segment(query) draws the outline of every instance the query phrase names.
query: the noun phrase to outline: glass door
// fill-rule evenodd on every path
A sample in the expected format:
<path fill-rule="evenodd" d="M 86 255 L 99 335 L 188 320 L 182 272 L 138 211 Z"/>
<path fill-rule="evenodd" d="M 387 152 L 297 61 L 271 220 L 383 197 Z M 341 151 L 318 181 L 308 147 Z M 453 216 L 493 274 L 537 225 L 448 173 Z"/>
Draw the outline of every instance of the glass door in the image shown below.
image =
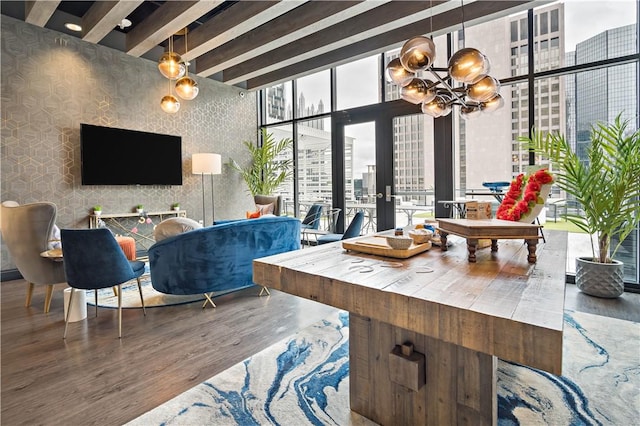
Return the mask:
<path fill-rule="evenodd" d="M 361 234 L 377 232 L 376 159 L 376 121 L 370 121 L 361 123 L 344 125 L 344 155 L 345 173 L 344 180 L 345 206 L 345 229 L 358 211 L 364 211 L 365 217 Z"/>

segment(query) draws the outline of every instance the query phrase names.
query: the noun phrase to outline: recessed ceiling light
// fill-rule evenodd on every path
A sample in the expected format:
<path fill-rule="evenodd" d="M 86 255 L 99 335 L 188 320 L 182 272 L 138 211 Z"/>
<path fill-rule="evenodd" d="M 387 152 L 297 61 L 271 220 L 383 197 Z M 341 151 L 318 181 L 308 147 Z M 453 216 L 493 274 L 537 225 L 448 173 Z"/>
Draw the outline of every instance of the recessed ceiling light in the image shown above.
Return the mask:
<path fill-rule="evenodd" d="M 72 31 L 78 32 L 82 31 L 82 27 L 80 25 L 72 23 L 66 23 L 65 26 L 68 29 Z"/>

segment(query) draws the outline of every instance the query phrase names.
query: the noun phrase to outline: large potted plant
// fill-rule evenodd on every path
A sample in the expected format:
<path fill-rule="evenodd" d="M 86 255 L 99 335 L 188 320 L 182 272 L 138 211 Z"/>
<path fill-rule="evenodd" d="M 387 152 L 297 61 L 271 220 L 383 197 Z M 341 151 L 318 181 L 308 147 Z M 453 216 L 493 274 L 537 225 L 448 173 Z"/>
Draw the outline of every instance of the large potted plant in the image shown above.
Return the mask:
<path fill-rule="evenodd" d="M 292 147 L 293 143 L 291 139 L 287 138 L 276 141 L 272 134 L 268 134 L 266 130 L 262 128 L 262 144 L 257 146 L 252 141 L 244 141 L 243 143 L 247 148 L 251 156 L 251 162 L 245 167 L 240 166 L 235 160 L 231 159 L 231 166 L 235 169 L 240 172 L 247 186 L 248 191 L 253 195 L 272 195 L 286 179 L 292 177 L 293 171 L 293 161 L 292 156 L 286 159 L 281 159 L 280 155 Z"/>
<path fill-rule="evenodd" d="M 598 123 L 591 128 L 590 142 L 586 150 L 586 159 L 580 159 L 561 134 L 542 134 L 534 131 L 531 139 L 522 138 L 534 151 L 548 157 L 553 166 L 557 185 L 568 194 L 572 195 L 582 208 L 582 215 L 578 212 L 565 214 L 566 219 L 587 233 L 596 236 L 597 247 L 591 238 L 592 257 L 580 257 L 576 259 L 576 285 L 582 292 L 601 297 L 617 297 L 624 292 L 623 263 L 613 259 L 624 240 L 638 225 L 640 218 L 640 131 L 628 132 L 629 120 L 623 120 L 619 114 L 612 123 Z M 612 237 L 617 237 L 616 246 L 611 249 Z"/>

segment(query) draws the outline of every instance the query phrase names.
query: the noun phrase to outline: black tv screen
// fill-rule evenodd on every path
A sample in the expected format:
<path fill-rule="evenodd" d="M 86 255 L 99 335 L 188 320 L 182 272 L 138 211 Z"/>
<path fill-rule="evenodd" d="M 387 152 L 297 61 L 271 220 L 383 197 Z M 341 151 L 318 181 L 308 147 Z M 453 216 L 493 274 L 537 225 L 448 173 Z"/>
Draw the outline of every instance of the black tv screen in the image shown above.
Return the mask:
<path fill-rule="evenodd" d="M 182 166 L 181 137 L 177 136 L 99 126 L 81 123 L 81 177 L 83 185 L 182 185 Z"/>

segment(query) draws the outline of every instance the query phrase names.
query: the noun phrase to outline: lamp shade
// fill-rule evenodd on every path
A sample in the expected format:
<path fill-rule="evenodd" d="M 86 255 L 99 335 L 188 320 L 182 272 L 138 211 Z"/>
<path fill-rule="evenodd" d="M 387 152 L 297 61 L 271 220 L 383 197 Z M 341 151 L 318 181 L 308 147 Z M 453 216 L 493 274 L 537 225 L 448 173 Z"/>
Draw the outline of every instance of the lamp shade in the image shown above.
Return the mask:
<path fill-rule="evenodd" d="M 221 174 L 222 170 L 222 163 L 220 154 L 208 153 L 193 153 L 192 156 L 192 174 L 203 174 L 214 175 Z"/>

